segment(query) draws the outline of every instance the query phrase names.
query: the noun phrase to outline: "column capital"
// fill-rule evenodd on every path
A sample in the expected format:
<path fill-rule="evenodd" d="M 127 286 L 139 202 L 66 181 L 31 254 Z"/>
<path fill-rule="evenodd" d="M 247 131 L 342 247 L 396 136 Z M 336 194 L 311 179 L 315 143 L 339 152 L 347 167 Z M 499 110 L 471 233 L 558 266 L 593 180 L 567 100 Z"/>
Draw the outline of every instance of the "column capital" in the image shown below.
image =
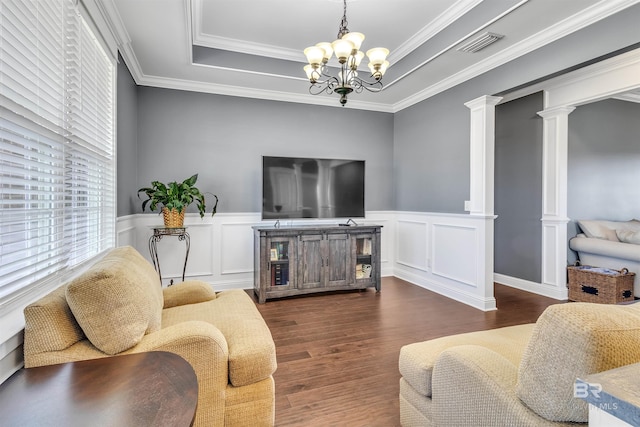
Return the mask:
<path fill-rule="evenodd" d="M 464 105 L 471 109 L 473 109 L 484 106 L 494 106 L 498 104 L 504 97 L 499 97 L 487 95 L 482 96 L 467 102 Z"/>
<path fill-rule="evenodd" d="M 576 107 L 568 106 L 563 106 L 559 107 L 555 107 L 543 110 L 537 113 L 540 116 L 544 118 L 552 118 L 562 116 L 567 116 L 574 111 Z"/>

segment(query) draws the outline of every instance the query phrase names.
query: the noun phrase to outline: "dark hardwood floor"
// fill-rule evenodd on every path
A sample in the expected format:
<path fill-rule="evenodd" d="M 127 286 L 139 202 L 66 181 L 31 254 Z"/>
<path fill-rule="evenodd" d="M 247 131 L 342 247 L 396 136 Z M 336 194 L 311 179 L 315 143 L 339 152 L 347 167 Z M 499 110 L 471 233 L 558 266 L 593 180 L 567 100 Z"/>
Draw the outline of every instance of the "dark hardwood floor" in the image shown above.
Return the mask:
<path fill-rule="evenodd" d="M 481 311 L 393 277 L 383 278 L 382 292 L 378 294 L 372 289 L 359 292 L 330 293 L 268 301 L 258 307 L 271 330 L 276 345 L 278 368 L 274 376 L 276 385 L 276 426 L 399 426 L 399 384 L 398 359 L 400 348 L 406 344 L 452 334 L 534 322 L 547 306 L 562 302 L 500 285 L 495 287 L 498 310 L 490 312 Z"/>

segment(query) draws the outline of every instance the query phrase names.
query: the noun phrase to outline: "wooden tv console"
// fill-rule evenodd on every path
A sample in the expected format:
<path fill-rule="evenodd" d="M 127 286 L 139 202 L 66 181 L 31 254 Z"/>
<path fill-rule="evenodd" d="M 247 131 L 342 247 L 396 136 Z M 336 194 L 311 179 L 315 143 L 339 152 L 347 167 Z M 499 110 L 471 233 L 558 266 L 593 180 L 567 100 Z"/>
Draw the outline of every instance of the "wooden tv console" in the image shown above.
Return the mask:
<path fill-rule="evenodd" d="M 267 299 L 328 291 L 362 289 L 373 287 L 379 292 L 381 287 L 380 256 L 380 239 L 381 225 L 332 226 L 309 226 L 277 227 L 254 226 L 254 289 L 260 304 L 264 303 Z"/>

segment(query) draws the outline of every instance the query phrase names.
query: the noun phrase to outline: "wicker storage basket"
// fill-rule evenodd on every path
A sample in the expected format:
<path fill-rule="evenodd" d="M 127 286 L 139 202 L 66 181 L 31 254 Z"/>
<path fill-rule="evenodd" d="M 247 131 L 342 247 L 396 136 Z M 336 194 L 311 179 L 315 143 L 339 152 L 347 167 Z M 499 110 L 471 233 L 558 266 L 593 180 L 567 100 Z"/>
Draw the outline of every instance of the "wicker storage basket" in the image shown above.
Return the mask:
<path fill-rule="evenodd" d="M 614 304 L 625 301 L 630 301 L 634 299 L 634 281 L 635 273 L 630 273 L 626 268 L 619 271 L 611 269 L 588 266 L 568 266 L 569 296 L 569 300 L 574 301 L 610 304 Z"/>
<path fill-rule="evenodd" d="M 185 208 L 179 213 L 175 208 L 170 210 L 163 206 L 162 210 L 165 227 L 170 228 L 182 228 L 184 223 Z"/>

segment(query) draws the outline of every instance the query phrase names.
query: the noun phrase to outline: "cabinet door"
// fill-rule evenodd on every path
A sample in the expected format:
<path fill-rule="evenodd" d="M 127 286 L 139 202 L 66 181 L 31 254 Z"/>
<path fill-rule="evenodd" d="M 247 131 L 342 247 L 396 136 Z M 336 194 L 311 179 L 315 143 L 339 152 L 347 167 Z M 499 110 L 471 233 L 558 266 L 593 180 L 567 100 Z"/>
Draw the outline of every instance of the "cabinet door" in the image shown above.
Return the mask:
<path fill-rule="evenodd" d="M 356 234 L 352 236 L 352 254 L 355 261 L 354 266 L 355 280 L 357 284 L 373 282 L 377 275 L 377 270 L 378 266 L 374 255 L 376 248 L 376 235 L 372 233 L 373 234 Z"/>
<path fill-rule="evenodd" d="M 324 286 L 323 282 L 324 254 L 324 234 L 314 234 L 312 235 L 301 235 L 298 247 L 298 288 L 304 289 L 309 288 L 319 288 Z"/>
<path fill-rule="evenodd" d="M 267 239 L 266 250 L 267 270 L 268 274 L 267 279 L 268 283 L 267 287 L 273 290 L 283 290 L 295 288 L 296 266 L 294 261 L 295 242 L 295 238 L 283 237 L 272 237 Z"/>
<path fill-rule="evenodd" d="M 344 286 L 350 283 L 349 279 L 350 275 L 351 257 L 351 241 L 348 234 L 328 234 L 326 240 L 327 252 L 326 250 L 325 263 L 326 286 L 331 287 Z"/>

